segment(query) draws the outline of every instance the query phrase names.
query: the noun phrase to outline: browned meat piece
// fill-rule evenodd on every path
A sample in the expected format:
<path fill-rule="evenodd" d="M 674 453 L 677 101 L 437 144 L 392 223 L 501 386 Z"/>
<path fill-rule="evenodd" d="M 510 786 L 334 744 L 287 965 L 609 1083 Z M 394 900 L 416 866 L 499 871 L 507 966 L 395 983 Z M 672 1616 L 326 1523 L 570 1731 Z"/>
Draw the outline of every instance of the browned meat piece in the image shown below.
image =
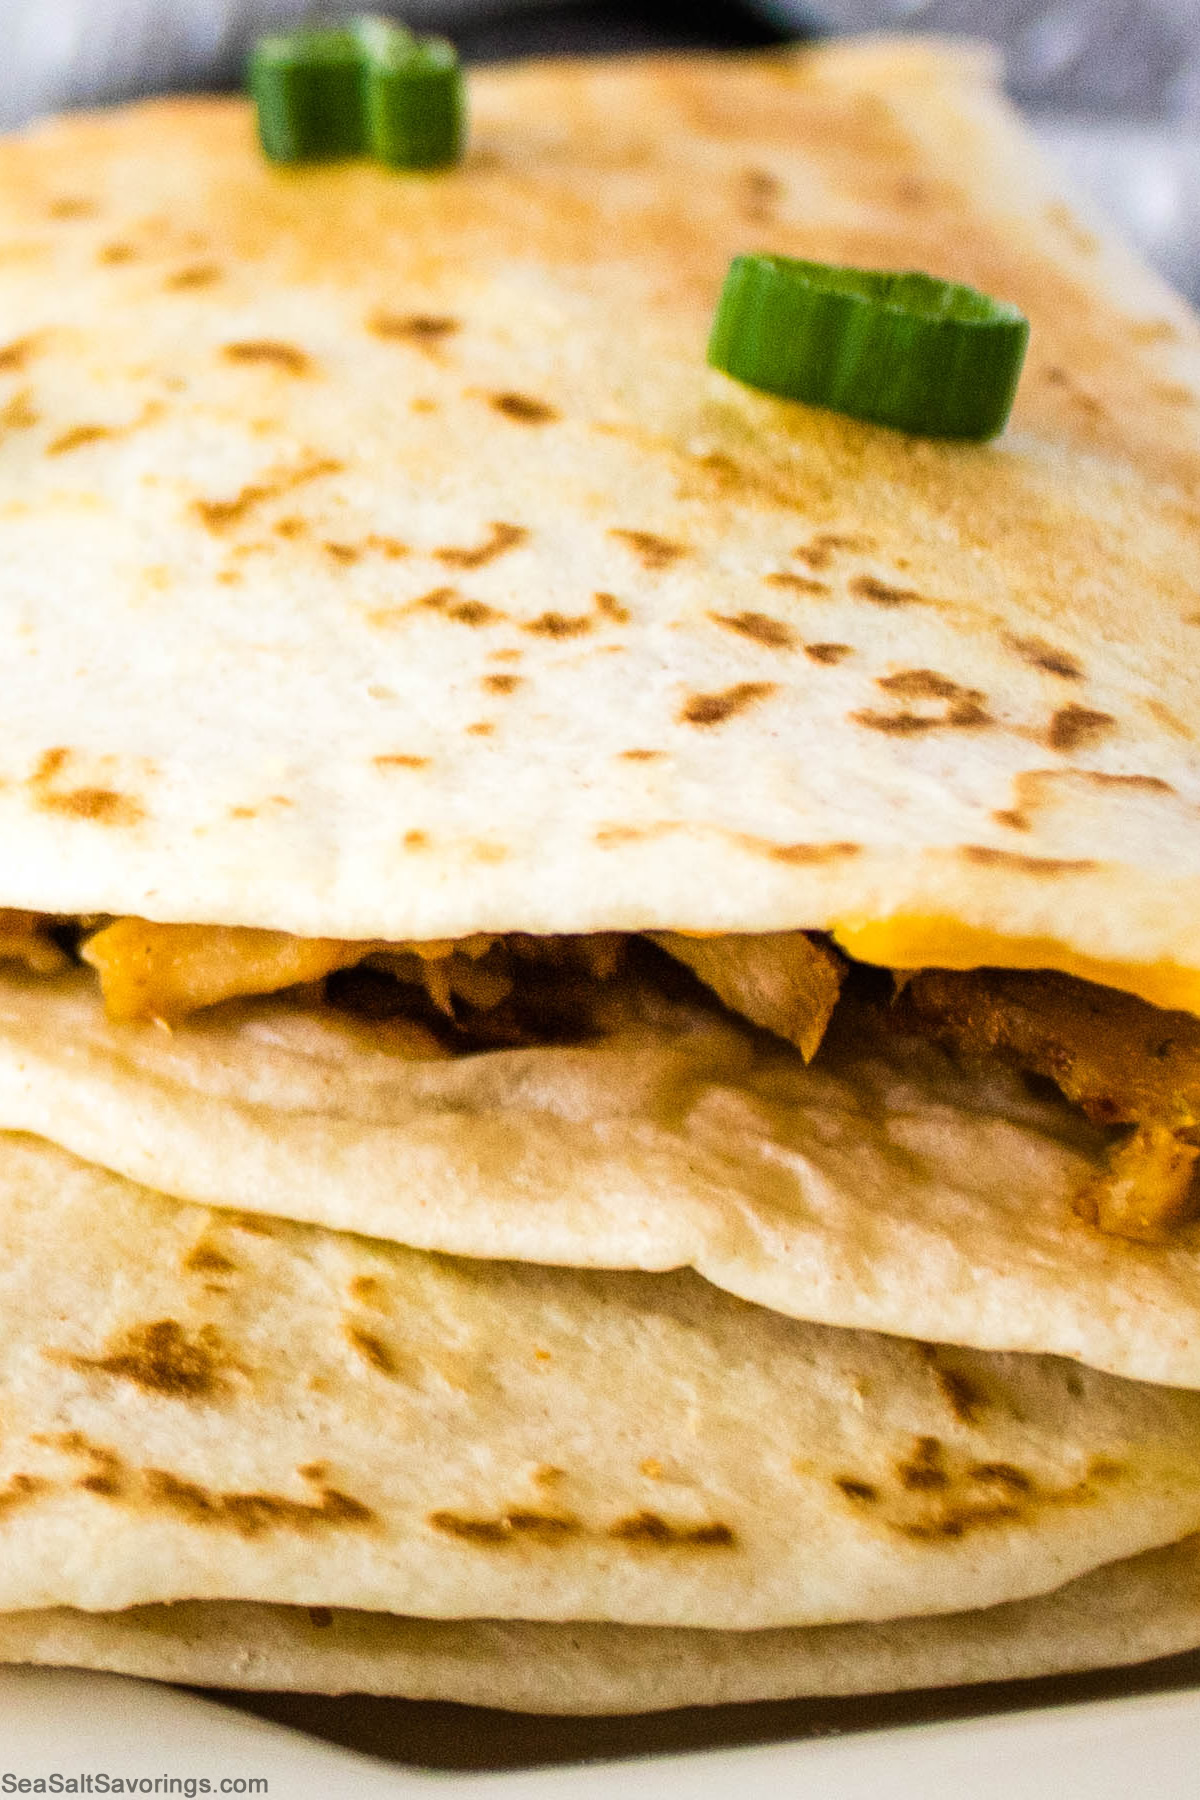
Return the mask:
<path fill-rule="evenodd" d="M 898 1016 L 967 1059 L 983 1062 L 993 1057 L 1049 1078 L 1098 1125 L 1136 1125 L 1132 1134 L 1114 1146 L 1105 1174 L 1079 1197 L 1079 1210 L 1106 1232 L 1152 1242 L 1200 1212 L 1200 1192 L 1192 1178 L 1200 1137 L 1200 1020 L 1189 1014 L 1165 1011 L 1128 994 L 1051 971 L 1031 972 L 992 969 L 966 972 L 924 970 L 906 982 L 897 1005 Z"/>
<path fill-rule="evenodd" d="M 846 965 L 833 949 L 801 932 L 694 937 L 673 933 L 649 933 L 655 943 L 689 967 L 732 1010 L 793 1043 L 808 1062 L 818 1050 L 839 995 Z"/>

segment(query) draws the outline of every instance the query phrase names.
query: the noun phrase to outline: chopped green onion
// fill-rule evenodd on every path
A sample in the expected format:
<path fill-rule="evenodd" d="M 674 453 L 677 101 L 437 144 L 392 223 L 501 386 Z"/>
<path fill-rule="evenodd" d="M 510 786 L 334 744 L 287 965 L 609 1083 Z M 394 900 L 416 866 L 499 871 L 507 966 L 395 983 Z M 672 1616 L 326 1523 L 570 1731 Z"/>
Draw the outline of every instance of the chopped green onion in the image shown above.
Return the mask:
<path fill-rule="evenodd" d="M 419 39 L 383 21 L 371 21 L 361 40 L 366 54 L 365 93 L 367 141 L 374 157 L 395 167 L 430 168 L 452 163 L 461 156 L 465 126 L 463 79 L 457 52 L 447 39 L 434 37 Z"/>
<path fill-rule="evenodd" d="M 249 85 L 256 104 L 260 142 L 268 159 L 281 162 L 328 160 L 361 154 L 366 147 L 363 89 L 364 83 L 363 56 L 359 40 L 354 30 L 334 28 L 305 28 L 261 38 L 252 53 L 249 66 Z"/>
<path fill-rule="evenodd" d="M 1029 337 L 1029 323 L 1017 309 L 966 286 L 941 281 L 923 273 L 862 270 L 767 255 L 747 255 L 733 259 L 716 314 L 708 350 L 709 363 L 750 386 L 920 435 L 982 440 L 1000 433 L 1009 417 Z"/>

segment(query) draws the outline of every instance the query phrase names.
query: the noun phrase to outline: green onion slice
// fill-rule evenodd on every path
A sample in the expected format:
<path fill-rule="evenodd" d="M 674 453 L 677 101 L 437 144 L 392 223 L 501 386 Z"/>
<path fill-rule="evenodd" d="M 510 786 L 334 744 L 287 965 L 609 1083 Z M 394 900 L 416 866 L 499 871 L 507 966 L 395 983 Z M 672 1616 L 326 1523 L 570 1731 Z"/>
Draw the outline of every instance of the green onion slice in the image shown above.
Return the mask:
<path fill-rule="evenodd" d="M 923 436 L 984 440 L 1002 431 L 1011 410 L 1029 337 L 1029 323 L 1016 308 L 965 286 L 942 281 L 923 273 L 864 270 L 767 255 L 744 255 L 733 259 L 717 310 L 708 350 L 709 363 L 750 386 Z"/>
<path fill-rule="evenodd" d="M 309 28 L 263 37 L 253 51 L 249 65 L 249 85 L 257 106 L 260 142 L 267 157 L 280 162 L 326 160 L 368 153 L 394 167 L 426 169 L 451 163 L 460 157 L 466 132 L 463 74 L 455 48 L 444 38 L 421 38 L 387 18 L 364 16 L 344 27 Z"/>
<path fill-rule="evenodd" d="M 256 103 L 260 143 L 268 158 L 280 162 L 328 160 L 361 154 L 366 149 L 363 53 L 357 33 L 349 28 L 304 28 L 292 32 L 269 35 L 259 40 L 252 53 L 248 73 L 250 90 Z"/>
<path fill-rule="evenodd" d="M 447 39 L 435 37 L 419 39 L 385 21 L 371 20 L 361 35 L 365 56 L 366 135 L 372 155 L 391 166 L 426 169 L 450 164 L 460 157 L 466 130 L 463 77 L 457 52 Z"/>

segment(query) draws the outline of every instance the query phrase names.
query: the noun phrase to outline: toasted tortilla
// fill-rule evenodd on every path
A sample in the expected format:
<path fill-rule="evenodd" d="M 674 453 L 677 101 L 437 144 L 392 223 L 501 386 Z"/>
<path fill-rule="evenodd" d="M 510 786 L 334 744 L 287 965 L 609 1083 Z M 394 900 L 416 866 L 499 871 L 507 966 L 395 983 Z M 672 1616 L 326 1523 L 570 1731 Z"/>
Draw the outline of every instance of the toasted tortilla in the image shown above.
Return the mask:
<path fill-rule="evenodd" d="M 0 1660 L 107 1670 L 172 1682 L 247 1689 L 395 1695 L 541 1713 L 614 1714 L 805 1696 L 835 1696 L 1010 1680 L 1142 1662 L 1200 1645 L 1200 1544 L 1194 1539 L 1097 1570 L 1049 1594 L 974 1612 L 865 1624 L 740 1633 L 657 1629 L 592 1623 L 563 1625 L 475 1620 L 433 1621 L 331 1609 L 304 1609 L 231 1602 L 193 1602 L 98 1615 L 63 1609 L 0 1615 Z"/>
<path fill-rule="evenodd" d="M 301 1220 L 441 1252 L 598 1268 L 664 1270 L 689 1265 L 732 1294 L 801 1318 L 995 1350 L 1051 1351 L 1136 1379 L 1200 1388 L 1200 1227 L 1182 1226 L 1167 1243 L 1144 1244 L 1108 1237 L 1078 1210 L 1104 1163 L 1107 1137 L 1061 1100 L 1031 1095 L 1019 1076 L 1000 1066 L 963 1072 L 931 1044 L 884 1034 L 845 1003 L 815 1064 L 699 1001 L 632 994 L 616 1004 L 614 1029 L 596 1040 L 436 1060 L 414 1058 L 407 1037 L 310 1001 L 270 999 L 200 1013 L 174 1031 L 110 1022 L 86 971 L 49 981 L 0 969 L 0 1126 L 37 1133 L 132 1179 L 190 1201 Z"/>
<path fill-rule="evenodd" d="M 1180 301 L 1074 218 L 976 54 L 885 41 L 775 55 L 536 65 L 473 76 L 473 148 L 458 170 L 412 177 L 367 164 L 281 170 L 264 162 L 241 100 L 174 100 L 47 124 L 0 147 L 0 382 L 5 731 L 0 757 L 0 905 L 372 939 L 640 928 L 755 932 L 829 926 L 878 961 L 1042 962 L 1200 1009 L 1200 777 L 1196 770 L 1200 333 Z M 1033 346 L 1010 432 L 990 447 L 925 442 L 755 393 L 704 366 L 707 329 L 730 254 L 757 248 L 963 277 L 1028 311 Z"/>
<path fill-rule="evenodd" d="M 0 1519 L 0 1611 L 68 1605 L 101 1612 L 166 1599 L 246 1599 L 436 1616 L 612 1621 L 744 1629 L 957 1611 L 1047 1591 L 1085 1571 L 1200 1530 L 1200 1394 L 1118 1380 L 1047 1356 L 994 1356 L 800 1323 L 724 1295 L 692 1274 L 604 1274 L 439 1258 L 355 1236 L 176 1204 L 29 1138 L 0 1136 Z"/>

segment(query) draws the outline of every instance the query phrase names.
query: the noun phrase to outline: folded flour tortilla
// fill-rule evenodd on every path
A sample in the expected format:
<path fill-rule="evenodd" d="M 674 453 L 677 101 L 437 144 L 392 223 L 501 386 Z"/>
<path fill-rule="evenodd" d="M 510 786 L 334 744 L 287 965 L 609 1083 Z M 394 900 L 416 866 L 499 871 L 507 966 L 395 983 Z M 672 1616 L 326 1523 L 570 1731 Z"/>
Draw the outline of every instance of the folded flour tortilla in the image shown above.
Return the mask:
<path fill-rule="evenodd" d="M 264 165 L 240 102 L 169 102 L 47 125 L 0 151 L 0 468 L 6 721 L 0 757 L 0 906 L 33 914 L 1 918 L 0 1165 L 0 1653 L 205 1679 L 377 1689 L 587 1711 L 1028 1673 L 1189 1644 L 1200 1487 L 1200 1239 L 1114 1241 L 1077 1204 L 1110 1153 L 1110 1130 L 992 1063 L 960 1070 L 930 1045 L 833 1026 L 761 1016 L 706 938 L 820 930 L 868 964 L 1052 968 L 1200 1013 L 1200 784 L 1192 760 L 1200 335 L 1180 304 L 1073 220 L 971 54 L 884 44 L 773 58 L 557 65 L 479 77 L 473 150 L 459 171 L 414 179 L 362 165 L 295 171 Z M 927 267 L 1020 303 L 1034 322 L 1033 350 L 1011 432 L 987 448 L 925 443 L 755 394 L 703 367 L 706 326 L 729 254 L 759 244 L 788 254 Z M 464 992 L 487 988 L 481 934 L 652 933 L 779 1042 L 694 992 L 622 975 L 601 1028 L 451 1057 L 426 1025 L 336 1011 L 321 987 L 119 1024 L 62 948 L 110 918 L 293 934 L 286 980 L 317 984 L 349 938 L 395 971 L 460 939 Z"/>
<path fill-rule="evenodd" d="M 1084 1576 L 1051 1594 L 974 1612 L 865 1624 L 742 1633 L 672 1630 L 600 1624 L 547 1625 L 489 1620 L 435 1621 L 329 1610 L 214 1602 L 186 1603 L 99 1615 L 63 1609 L 0 1615 L 0 1660 L 91 1668 L 203 1686 L 397 1695 L 543 1713 L 606 1714 L 806 1696 L 837 1696 L 1018 1679 L 1140 1662 L 1194 1648 L 1200 1641 L 1200 1551 L 1194 1538 Z"/>

